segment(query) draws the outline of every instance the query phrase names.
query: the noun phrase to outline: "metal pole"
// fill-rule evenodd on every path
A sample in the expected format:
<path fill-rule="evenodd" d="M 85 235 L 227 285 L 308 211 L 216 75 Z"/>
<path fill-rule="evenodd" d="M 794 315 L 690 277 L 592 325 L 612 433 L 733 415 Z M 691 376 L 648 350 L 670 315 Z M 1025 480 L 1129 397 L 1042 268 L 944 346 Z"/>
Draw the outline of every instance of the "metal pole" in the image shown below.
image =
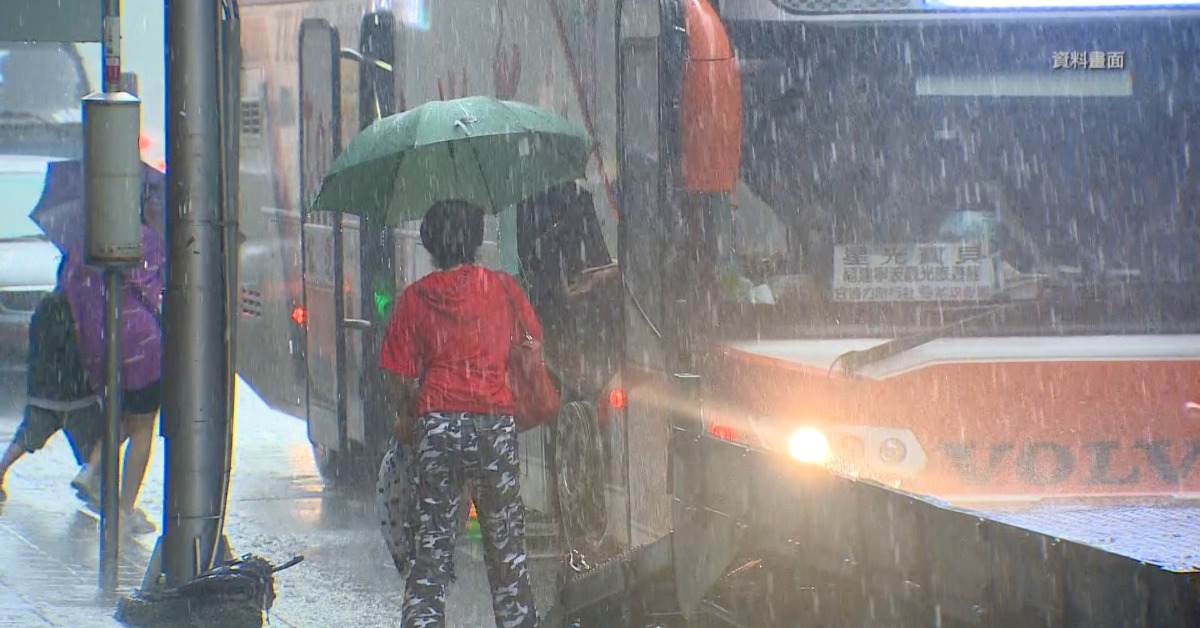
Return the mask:
<path fill-rule="evenodd" d="M 101 568 L 101 588 L 106 591 L 115 591 L 118 581 L 120 512 L 119 503 L 119 480 L 121 428 L 120 391 L 120 269 L 106 267 L 104 271 L 106 312 L 105 317 L 105 365 L 106 379 L 104 399 L 105 423 L 102 445 L 101 528 L 100 556 Z"/>
<path fill-rule="evenodd" d="M 120 527 L 119 486 L 121 414 L 120 403 L 120 313 L 120 269 L 110 266 L 104 269 L 106 310 L 105 321 L 105 348 L 106 380 L 104 397 L 105 425 L 101 446 L 102 471 L 101 500 L 100 585 L 103 591 L 115 592 L 119 579 L 119 531 Z M 102 48 L 104 71 L 103 91 L 107 94 L 120 92 L 121 57 L 120 24 L 120 0 L 104 0 Z"/>
<path fill-rule="evenodd" d="M 220 208 L 222 200 L 220 163 L 218 3 L 196 0 L 167 3 L 167 95 L 169 186 L 168 209 L 168 274 L 165 308 L 164 353 L 177 358 L 164 361 L 162 411 L 166 458 L 166 486 L 164 528 L 161 544 L 163 570 L 168 588 L 187 582 L 213 560 L 221 515 L 225 440 L 228 421 L 224 370 L 226 317 L 222 267 Z"/>
<path fill-rule="evenodd" d="M 121 47 L 120 0 L 104 0 L 103 29 L 102 47 L 104 68 L 103 89 L 104 93 L 115 93 L 121 91 L 120 81 L 121 71 Z"/>
<path fill-rule="evenodd" d="M 220 554 L 229 550 L 224 534 L 231 478 L 236 380 L 237 323 L 240 312 L 238 281 L 240 210 L 238 196 L 240 163 L 239 144 L 240 130 L 240 94 L 241 82 L 240 13 L 236 0 L 222 0 L 222 12 L 219 30 L 221 104 L 221 127 L 223 132 L 221 153 L 222 205 L 220 219 L 225 228 L 222 246 L 225 254 L 223 278 L 226 290 L 225 312 L 227 345 L 224 364 L 226 384 L 226 431 L 224 443 L 223 484 L 221 491 L 221 512 L 217 530 L 218 550 L 201 569 L 210 568 L 227 557 Z"/>

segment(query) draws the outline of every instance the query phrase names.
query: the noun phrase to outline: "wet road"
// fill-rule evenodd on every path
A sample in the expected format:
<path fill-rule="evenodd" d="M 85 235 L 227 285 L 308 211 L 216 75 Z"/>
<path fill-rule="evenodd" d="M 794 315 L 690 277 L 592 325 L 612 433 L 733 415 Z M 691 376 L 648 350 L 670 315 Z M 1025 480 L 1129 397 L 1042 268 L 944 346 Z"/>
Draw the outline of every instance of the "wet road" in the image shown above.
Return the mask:
<path fill-rule="evenodd" d="M 246 385 L 239 389 L 233 481 L 226 529 L 235 553 L 254 552 L 278 564 L 300 553 L 307 561 L 276 576 L 277 597 L 270 622 L 285 626 L 393 626 L 398 623 L 402 585 L 380 535 L 370 501 L 324 487 L 313 461 L 303 422 L 271 411 Z M 96 580 L 98 522 L 81 508 L 68 485 L 76 470 L 67 442 L 60 434 L 41 453 L 21 459 L 7 475 L 8 501 L 0 504 L 0 626 L 112 626 L 110 601 L 97 597 Z M 476 628 L 493 624 L 484 567 L 467 548 L 460 548 L 458 559 L 459 582 L 450 589 L 448 611 L 451 626 Z M 122 587 L 127 590 L 139 584 L 158 534 L 152 534 L 123 540 Z M 163 491 L 162 440 L 157 441 L 140 502 L 154 521 L 160 520 Z M 547 611 L 552 590 L 555 561 L 533 561 L 539 611 Z M 0 437 L 6 447 L 19 422 L 19 417 L 0 417 Z"/>

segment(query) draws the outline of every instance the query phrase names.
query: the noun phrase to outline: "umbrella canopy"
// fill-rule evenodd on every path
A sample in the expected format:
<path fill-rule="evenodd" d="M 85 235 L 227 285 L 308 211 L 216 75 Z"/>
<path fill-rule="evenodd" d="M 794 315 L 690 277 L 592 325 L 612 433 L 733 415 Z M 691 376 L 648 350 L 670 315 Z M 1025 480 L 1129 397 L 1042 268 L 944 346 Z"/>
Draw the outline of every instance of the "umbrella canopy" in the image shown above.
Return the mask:
<path fill-rule="evenodd" d="M 311 210 L 338 211 L 382 219 L 393 225 L 421 218 L 431 205 L 440 200 L 464 200 L 494 212 L 519 202 L 556 184 L 583 177 L 593 144 L 582 128 L 548 111 L 528 104 L 483 97 L 430 102 L 405 112 L 376 121 L 354 138 L 330 167 Z"/>
<path fill-rule="evenodd" d="M 77 160 L 54 161 L 48 165 L 42 195 L 37 204 L 30 214 L 30 219 L 42 229 L 50 240 L 64 252 L 83 249 L 86 221 L 85 194 L 86 186 L 82 161 Z M 144 202 L 142 208 L 142 220 L 160 235 L 165 234 L 166 175 L 158 170 L 143 162 L 142 175 L 143 198 L 154 202 Z"/>

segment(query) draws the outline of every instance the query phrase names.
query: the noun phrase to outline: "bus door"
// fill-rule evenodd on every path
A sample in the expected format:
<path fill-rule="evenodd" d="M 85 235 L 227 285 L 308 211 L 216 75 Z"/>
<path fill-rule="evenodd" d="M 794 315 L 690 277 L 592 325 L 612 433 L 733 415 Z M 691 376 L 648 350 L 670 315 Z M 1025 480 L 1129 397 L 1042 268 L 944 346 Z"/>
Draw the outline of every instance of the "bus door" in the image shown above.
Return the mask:
<path fill-rule="evenodd" d="M 308 212 L 307 208 L 315 200 L 323 175 L 341 149 L 339 39 L 337 29 L 324 19 L 307 19 L 302 23 L 299 36 L 300 128 L 300 185 L 303 213 L 302 242 L 304 308 L 300 310 L 305 333 L 308 431 L 311 443 L 329 451 L 346 451 L 346 441 L 344 364 L 346 357 L 341 321 L 345 316 L 344 283 L 344 244 L 342 215 L 332 212 Z"/>
<path fill-rule="evenodd" d="M 394 230 L 380 220 L 364 217 L 358 223 L 346 253 L 347 295 L 346 336 L 347 348 L 352 356 L 345 371 L 348 393 L 347 414 L 351 440 L 364 445 L 368 470 L 377 471 L 383 445 L 389 441 L 393 415 L 387 408 L 385 389 L 389 384 L 378 367 L 380 347 L 396 289 Z M 394 66 L 396 42 L 395 17 L 388 11 L 366 14 L 361 21 L 358 64 L 358 130 L 362 130 L 377 120 L 397 113 Z"/>
<path fill-rule="evenodd" d="M 626 290 L 625 318 L 625 354 L 621 370 L 627 398 L 622 447 L 615 451 L 622 477 L 610 478 L 610 482 L 627 487 L 626 503 L 610 503 L 613 518 L 626 522 L 620 540 L 634 548 L 666 536 L 672 527 L 668 480 L 668 447 L 673 404 L 670 399 L 674 373 L 682 373 L 683 336 L 687 318 L 686 281 L 679 271 L 690 257 L 682 244 L 685 221 L 678 183 L 678 113 L 683 55 L 683 3 L 672 0 L 631 0 L 624 3 L 620 20 L 618 59 L 620 199 L 620 257 Z"/>
<path fill-rule="evenodd" d="M 393 293 L 391 230 L 371 219 L 343 212 L 306 212 L 302 239 L 305 295 L 309 434 L 311 442 L 326 453 L 325 462 L 350 462 L 362 448 L 367 450 L 367 468 L 378 464 L 374 443 L 385 443 L 390 421 L 369 421 L 367 417 L 384 417 L 382 380 L 377 377 L 378 349 Z M 324 174 L 343 146 L 343 138 L 396 111 L 392 70 L 394 54 L 394 17 L 385 13 L 372 13 L 363 17 L 359 50 L 342 49 L 337 30 L 324 19 L 305 20 L 300 32 L 301 135 L 301 193 L 306 206 L 314 201 Z M 341 61 L 357 64 L 357 127 L 344 128 Z"/>

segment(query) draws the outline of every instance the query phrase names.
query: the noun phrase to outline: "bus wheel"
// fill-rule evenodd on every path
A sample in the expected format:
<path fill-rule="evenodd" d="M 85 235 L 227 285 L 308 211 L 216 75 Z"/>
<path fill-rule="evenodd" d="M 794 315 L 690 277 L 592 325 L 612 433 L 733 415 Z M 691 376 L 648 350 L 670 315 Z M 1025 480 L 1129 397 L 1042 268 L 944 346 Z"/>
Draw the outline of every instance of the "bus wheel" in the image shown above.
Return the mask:
<path fill-rule="evenodd" d="M 555 425 L 554 450 L 555 499 L 562 532 L 569 547 L 587 555 L 595 556 L 602 546 L 608 525 L 605 489 L 605 471 L 600 429 L 593 404 L 578 402 L 565 403 Z"/>
<path fill-rule="evenodd" d="M 357 489 L 364 487 L 375 489 L 382 453 L 377 456 L 364 455 L 364 452 L 346 452 L 334 450 L 314 443 L 312 446 L 315 463 L 320 474 L 328 485 L 340 488 Z"/>

